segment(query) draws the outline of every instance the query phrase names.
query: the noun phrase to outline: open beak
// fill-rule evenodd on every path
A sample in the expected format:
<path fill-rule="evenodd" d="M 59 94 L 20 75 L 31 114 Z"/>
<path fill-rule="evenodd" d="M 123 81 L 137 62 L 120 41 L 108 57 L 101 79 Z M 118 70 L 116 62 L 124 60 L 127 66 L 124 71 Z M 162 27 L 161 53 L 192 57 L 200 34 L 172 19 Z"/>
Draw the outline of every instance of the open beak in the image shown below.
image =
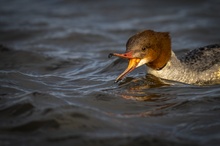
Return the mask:
<path fill-rule="evenodd" d="M 120 80 L 126 75 L 135 69 L 138 65 L 141 59 L 137 58 L 133 58 L 132 56 L 132 52 L 126 52 L 128 53 L 121 54 L 113 53 L 109 54 L 109 58 L 113 56 L 116 56 L 122 58 L 129 59 L 129 63 L 127 68 L 123 73 L 119 75 L 115 81 L 116 82 L 118 82 Z"/>

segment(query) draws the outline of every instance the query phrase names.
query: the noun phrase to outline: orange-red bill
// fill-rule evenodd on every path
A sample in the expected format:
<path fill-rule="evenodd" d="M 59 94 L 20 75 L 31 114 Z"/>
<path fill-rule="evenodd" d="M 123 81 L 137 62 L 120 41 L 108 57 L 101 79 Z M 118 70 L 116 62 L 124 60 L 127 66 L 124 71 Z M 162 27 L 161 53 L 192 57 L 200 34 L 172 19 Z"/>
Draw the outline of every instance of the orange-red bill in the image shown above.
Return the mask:
<path fill-rule="evenodd" d="M 131 58 L 130 60 L 129 58 L 129 63 L 127 69 L 120 75 L 119 75 L 115 81 L 116 82 L 117 82 L 123 78 L 123 77 L 129 73 L 134 70 L 140 61 L 140 59 L 136 58 Z"/>

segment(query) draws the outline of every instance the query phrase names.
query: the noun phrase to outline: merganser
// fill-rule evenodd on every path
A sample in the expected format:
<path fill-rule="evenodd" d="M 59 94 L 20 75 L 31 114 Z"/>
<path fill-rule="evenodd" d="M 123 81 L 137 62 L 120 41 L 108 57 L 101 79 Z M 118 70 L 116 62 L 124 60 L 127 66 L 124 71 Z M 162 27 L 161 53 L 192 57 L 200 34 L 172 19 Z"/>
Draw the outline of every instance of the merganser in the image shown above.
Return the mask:
<path fill-rule="evenodd" d="M 126 44 L 126 51 L 124 54 L 112 53 L 109 54 L 109 58 L 113 56 L 117 56 L 123 58 L 128 59 L 129 63 L 127 68 L 122 74 L 117 77 L 116 82 L 120 80 L 127 74 L 134 70 L 136 68 L 145 64 L 149 67 L 147 73 L 151 74 L 162 79 L 170 80 L 190 84 L 220 84 L 220 44 L 211 45 L 203 47 L 193 50 L 189 52 L 182 58 L 178 59 L 175 54 L 171 49 L 171 41 L 170 36 L 168 32 L 156 32 L 152 30 L 145 30 L 138 33 L 129 38 Z"/>

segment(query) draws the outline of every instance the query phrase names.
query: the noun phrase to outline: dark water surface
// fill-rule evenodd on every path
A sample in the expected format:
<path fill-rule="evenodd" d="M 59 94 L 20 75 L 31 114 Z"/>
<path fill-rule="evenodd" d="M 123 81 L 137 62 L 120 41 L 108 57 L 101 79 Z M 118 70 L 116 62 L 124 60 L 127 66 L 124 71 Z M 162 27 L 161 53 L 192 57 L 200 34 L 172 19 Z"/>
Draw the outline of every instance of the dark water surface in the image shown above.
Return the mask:
<path fill-rule="evenodd" d="M 167 31 L 171 33 L 173 50 L 180 56 L 188 50 L 206 45 L 220 42 L 220 19 L 219 0 L 198 0 L 192 1 L 178 0 L 159 1 L 151 0 L 137 0 L 133 1 L 119 0 L 104 1 L 98 0 L 73 1 L 69 0 L 0 0 L 0 7 L 0 131 L 0 146 L 7 146 L 15 145 L 28 146 L 51 145 L 69 145 L 100 146 L 104 145 L 115 146 L 136 146 L 183 145 L 216 146 L 220 145 L 220 85 L 204 86 L 197 86 L 174 83 L 170 85 L 161 84 L 157 78 L 145 74 L 145 67 L 141 67 L 127 76 L 122 83 L 114 83 L 115 78 L 127 67 L 127 61 L 106 58 L 110 52 L 124 52 L 127 39 L 136 32 L 145 29 L 153 29 L 157 31 Z"/>

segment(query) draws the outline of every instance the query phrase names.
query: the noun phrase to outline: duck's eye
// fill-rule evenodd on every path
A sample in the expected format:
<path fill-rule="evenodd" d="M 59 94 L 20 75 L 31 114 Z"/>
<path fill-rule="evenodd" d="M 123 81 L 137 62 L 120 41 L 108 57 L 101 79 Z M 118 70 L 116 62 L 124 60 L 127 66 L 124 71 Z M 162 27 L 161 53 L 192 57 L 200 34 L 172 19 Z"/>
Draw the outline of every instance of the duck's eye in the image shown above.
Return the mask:
<path fill-rule="evenodd" d="M 146 50 L 145 46 L 143 49 L 142 47 L 142 51 L 145 51 Z"/>

